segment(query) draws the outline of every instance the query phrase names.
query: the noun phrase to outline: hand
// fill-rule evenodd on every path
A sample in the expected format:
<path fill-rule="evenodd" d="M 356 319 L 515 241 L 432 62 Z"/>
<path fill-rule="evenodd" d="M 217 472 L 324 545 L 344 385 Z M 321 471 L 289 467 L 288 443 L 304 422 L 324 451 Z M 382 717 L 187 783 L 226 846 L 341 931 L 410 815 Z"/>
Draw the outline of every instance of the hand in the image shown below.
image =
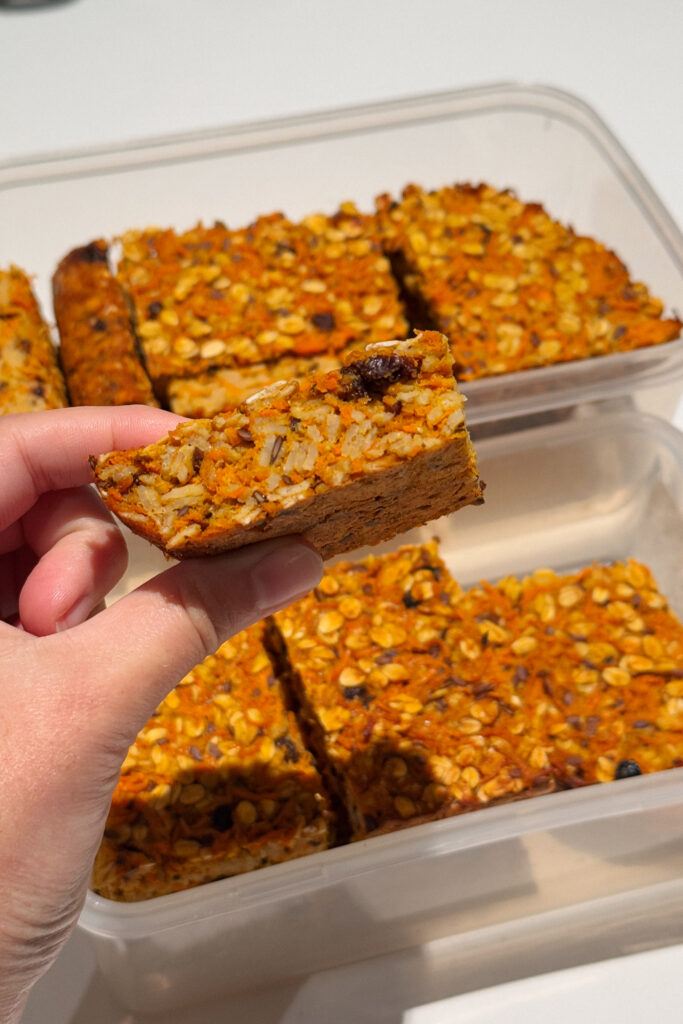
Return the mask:
<path fill-rule="evenodd" d="M 170 430 L 179 418 L 144 406 L 109 409 L 70 409 L 0 418 L 0 744 L 0 1021 L 17 1021 L 31 985 L 49 967 L 77 919 L 119 771 L 127 750 L 160 701 L 185 673 L 231 635 L 309 591 L 321 578 L 320 556 L 300 538 L 284 538 L 250 546 L 221 557 L 190 560 L 174 566 L 103 611 L 92 613 L 126 569 L 125 540 L 91 486 L 88 455 L 149 444 Z"/>

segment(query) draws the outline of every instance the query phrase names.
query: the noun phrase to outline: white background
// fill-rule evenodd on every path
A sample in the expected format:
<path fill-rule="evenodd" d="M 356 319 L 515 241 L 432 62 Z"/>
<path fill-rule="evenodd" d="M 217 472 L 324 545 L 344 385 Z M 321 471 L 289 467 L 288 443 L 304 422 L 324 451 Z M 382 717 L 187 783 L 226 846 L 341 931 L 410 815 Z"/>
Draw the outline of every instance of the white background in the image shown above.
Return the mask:
<path fill-rule="evenodd" d="M 506 80 L 550 84 L 573 92 L 588 102 L 616 134 L 679 223 L 683 222 L 683 75 L 683 1 L 674 0 L 337 0 L 75 0 L 48 10 L 0 13 L 0 163 L 14 162 L 43 152 L 140 139 L 152 136 Z M 132 1022 L 91 984 L 86 1000 L 88 1011 L 76 1010 L 93 967 L 81 964 L 82 945 L 75 941 L 36 993 L 26 1018 L 29 1024 L 79 1022 Z M 633 1002 L 628 1012 L 629 980 L 647 978 L 653 966 L 638 976 L 623 959 L 601 981 L 614 995 L 601 1020 L 641 1020 Z M 683 955 L 667 954 L 668 1002 L 656 1008 L 660 1019 L 679 1020 L 683 993 L 675 990 L 683 968 Z M 334 987 L 338 983 L 341 1019 L 350 975 L 343 973 L 325 979 L 324 1023 L 336 1021 Z M 578 1004 L 565 997 L 571 982 L 563 978 L 550 1015 L 556 1024 L 577 1018 Z M 547 1019 L 546 989 L 528 994 L 528 1020 Z M 267 1020 L 322 1021 L 302 1000 L 298 1012 Z M 382 998 L 382 981 L 367 986 L 365 999 Z M 464 1006 L 430 1016 L 429 1020 L 453 1020 Z M 262 1024 L 266 1016 L 250 1016 L 247 1007 L 238 1019 Z M 501 999 L 495 1021 L 512 1021 Z M 450 994 L 442 986 L 435 998 Z M 584 1019 L 599 1020 L 587 1010 Z M 476 1014 L 465 1019 L 489 1020 Z"/>
<path fill-rule="evenodd" d="M 680 224 L 683 219 L 683 78 L 681 71 L 683 4 L 678 0 L 356 0 L 96 0 L 73 0 L 51 10 L 2 13 L 0 24 L 0 160 L 43 151 L 143 137 L 504 80 L 553 84 L 579 94 L 598 111 L 635 159 Z"/>

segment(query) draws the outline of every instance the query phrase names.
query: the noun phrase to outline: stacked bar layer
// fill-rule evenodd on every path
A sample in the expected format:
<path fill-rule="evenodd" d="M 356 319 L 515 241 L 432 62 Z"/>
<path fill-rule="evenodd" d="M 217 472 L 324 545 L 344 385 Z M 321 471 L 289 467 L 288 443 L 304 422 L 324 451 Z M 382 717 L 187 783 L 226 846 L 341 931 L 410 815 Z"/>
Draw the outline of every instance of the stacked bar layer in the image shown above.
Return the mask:
<path fill-rule="evenodd" d="M 282 666 L 298 696 L 308 735 L 330 784 L 345 806 L 356 838 L 554 789 L 607 781 L 683 764 L 683 631 L 647 569 L 635 562 L 590 568 L 563 578 L 543 569 L 523 580 L 508 577 L 495 586 L 485 584 L 463 593 L 448 576 L 433 547 L 401 549 L 397 554 L 333 566 L 314 593 L 276 617 Z"/>
<path fill-rule="evenodd" d="M 111 453 L 92 460 L 98 487 L 109 508 L 130 528 L 177 557 L 210 554 L 273 536 L 301 533 L 326 557 L 386 539 L 482 498 L 475 454 L 464 422 L 464 401 L 455 384 L 447 339 L 432 331 L 408 340 L 372 344 L 337 371 L 272 385 L 256 394 L 233 413 L 182 424 L 159 443 L 135 451 Z"/>
<path fill-rule="evenodd" d="M 271 363 L 262 363 L 247 367 L 225 368 L 212 371 L 193 377 L 173 379 L 168 388 L 168 402 L 170 410 L 179 415 L 191 418 L 210 418 L 222 412 L 236 408 L 257 391 L 275 382 L 304 377 L 314 373 L 338 370 L 341 364 L 340 359 L 334 356 L 299 357 L 285 356 Z"/>
<path fill-rule="evenodd" d="M 116 789 L 93 875 L 93 889 L 107 898 L 130 901 L 149 898 L 325 849 L 331 841 L 331 810 L 311 755 L 304 748 L 295 718 L 288 710 L 263 643 L 263 627 L 255 626 L 235 637 L 194 669 L 164 701 L 130 749 Z"/>
<path fill-rule="evenodd" d="M 311 215 L 297 225 L 278 214 L 261 218 L 244 230 L 230 230 L 220 224 L 210 228 L 199 227 L 180 235 L 171 230 L 131 231 L 125 235 L 118 276 L 133 302 L 137 327 L 148 370 L 158 390 L 163 392 L 172 378 L 194 376 L 214 367 L 248 366 L 288 355 L 307 356 L 338 353 L 352 345 L 406 336 L 407 331 L 397 287 L 381 249 L 374 218 L 359 213 L 352 204 L 345 204 L 335 216 Z"/>
<path fill-rule="evenodd" d="M 0 414 L 37 411 L 67 406 L 66 388 L 47 326 L 43 320 L 28 277 L 20 268 L 12 267 L 7 271 L 0 270 Z"/>
<path fill-rule="evenodd" d="M 60 336 L 60 355 L 73 405 L 122 405 L 135 403 L 157 405 L 148 376 L 145 372 L 132 328 L 129 309 L 122 288 L 109 269 L 107 244 L 101 240 L 72 251 L 60 263 L 53 277 L 54 309 Z"/>
<path fill-rule="evenodd" d="M 640 283 L 634 282 L 617 256 L 595 240 L 575 234 L 573 230 L 552 219 L 538 203 L 523 203 L 508 191 L 499 192 L 486 185 L 458 185 L 428 192 L 416 185 L 408 185 L 398 202 L 386 194 L 377 199 L 377 213 L 383 244 L 407 297 L 409 317 L 414 327 L 441 330 L 451 341 L 459 379 L 466 380 L 659 344 L 680 336 L 681 324 L 679 318 L 662 319 L 662 304 Z"/>

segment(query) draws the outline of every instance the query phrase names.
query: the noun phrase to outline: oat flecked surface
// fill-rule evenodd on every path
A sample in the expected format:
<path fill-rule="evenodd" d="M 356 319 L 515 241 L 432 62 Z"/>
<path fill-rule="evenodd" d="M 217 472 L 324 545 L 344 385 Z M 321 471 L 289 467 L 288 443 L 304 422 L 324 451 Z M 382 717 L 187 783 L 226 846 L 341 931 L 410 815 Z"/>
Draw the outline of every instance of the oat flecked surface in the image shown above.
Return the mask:
<path fill-rule="evenodd" d="M 635 561 L 591 567 L 563 577 L 542 569 L 523 579 L 511 577 L 462 592 L 443 566 L 433 545 L 331 567 L 314 593 L 276 616 L 284 664 L 297 691 L 309 733 L 329 783 L 347 810 L 354 838 L 480 808 L 496 802 L 670 768 L 683 764 L 683 628 L 670 610 L 648 569 Z"/>
<path fill-rule="evenodd" d="M 131 901 L 153 897 L 325 849 L 331 842 L 333 815 L 313 759 L 304 747 L 295 718 L 286 706 L 283 693 L 263 644 L 263 626 L 253 626 L 222 645 L 216 653 L 194 668 L 167 696 L 129 750 L 114 796 L 93 875 L 93 889 L 107 898 Z"/>
<path fill-rule="evenodd" d="M 679 337 L 682 325 L 677 317 L 662 319 L 663 304 L 642 283 L 633 281 L 619 257 L 595 239 L 579 235 L 553 218 L 537 203 L 523 203 L 510 191 L 498 191 L 487 185 L 460 184 L 431 191 L 409 184 L 398 201 L 385 194 L 377 199 L 378 221 L 385 249 L 408 297 L 408 315 L 414 327 L 442 330 L 451 340 L 458 379 L 467 380 L 656 345 Z"/>
<path fill-rule="evenodd" d="M 397 286 L 381 248 L 374 218 L 361 213 L 348 202 L 334 215 L 313 214 L 296 224 L 280 214 L 265 215 L 244 229 L 232 230 L 219 223 L 210 228 L 199 226 L 180 234 L 172 230 L 151 229 L 128 232 L 123 238 L 123 255 L 119 265 L 119 279 L 133 302 L 136 324 L 149 372 L 158 389 L 171 378 L 193 376 L 213 367 L 245 366 L 289 355 L 308 356 L 337 353 L 351 345 L 406 336 L 407 330 Z"/>
<path fill-rule="evenodd" d="M 464 401 L 455 384 L 448 341 L 436 332 L 425 332 L 409 340 L 375 343 L 351 355 L 341 369 L 274 384 L 254 395 L 234 412 L 181 424 L 161 442 L 136 451 L 111 453 L 92 460 L 98 489 L 111 510 L 130 528 L 177 557 L 212 554 L 267 537 L 303 533 L 325 558 L 367 544 L 373 544 L 482 498 L 475 456 L 464 421 Z"/>

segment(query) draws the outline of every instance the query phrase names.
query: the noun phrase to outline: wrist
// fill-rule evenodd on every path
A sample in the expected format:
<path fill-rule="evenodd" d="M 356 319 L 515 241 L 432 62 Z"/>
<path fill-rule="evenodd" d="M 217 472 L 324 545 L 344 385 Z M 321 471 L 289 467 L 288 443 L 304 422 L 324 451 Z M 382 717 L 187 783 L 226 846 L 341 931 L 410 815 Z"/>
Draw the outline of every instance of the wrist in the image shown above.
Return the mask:
<path fill-rule="evenodd" d="M 20 977 L 13 973 L 12 968 L 6 970 L 1 948 L 0 950 L 0 1020 L 5 1024 L 19 1024 L 33 983 L 37 980 L 37 976 L 30 980 L 26 977 Z"/>

